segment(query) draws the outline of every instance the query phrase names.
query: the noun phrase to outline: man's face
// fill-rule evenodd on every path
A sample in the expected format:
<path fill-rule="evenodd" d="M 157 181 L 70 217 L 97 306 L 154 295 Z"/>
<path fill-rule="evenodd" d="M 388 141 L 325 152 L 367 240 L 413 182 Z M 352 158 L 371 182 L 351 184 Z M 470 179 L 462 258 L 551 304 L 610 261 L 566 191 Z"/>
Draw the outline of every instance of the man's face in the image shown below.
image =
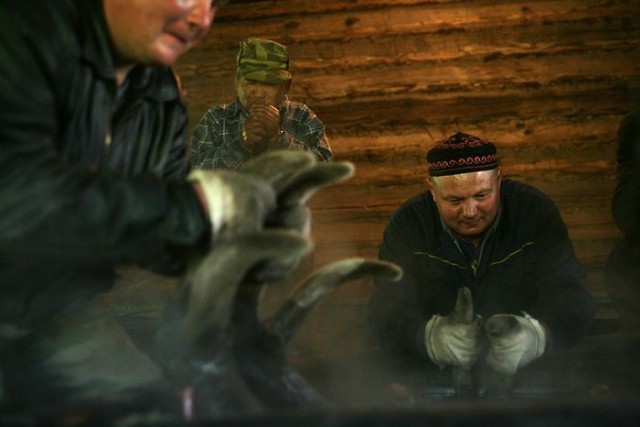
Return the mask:
<path fill-rule="evenodd" d="M 246 110 L 251 109 L 252 105 L 260 104 L 271 105 L 279 107 L 283 99 L 287 92 L 288 87 L 288 83 L 270 84 L 248 80 L 240 76 L 236 76 L 236 91 L 241 104 Z"/>
<path fill-rule="evenodd" d="M 500 202 L 500 194 L 501 172 L 500 168 L 492 170 L 475 172 L 448 176 L 432 177 L 428 180 L 429 188 L 438 210 L 446 225 L 450 227 L 455 233 L 464 238 L 471 239 L 480 237 L 492 224 L 497 215 Z"/>
<path fill-rule="evenodd" d="M 165 65 L 172 65 L 180 56 L 191 48 L 206 35 L 214 18 L 216 7 L 212 0 L 104 0 L 104 8 L 110 35 L 115 46 L 117 66 L 128 65 L 139 63 Z"/>

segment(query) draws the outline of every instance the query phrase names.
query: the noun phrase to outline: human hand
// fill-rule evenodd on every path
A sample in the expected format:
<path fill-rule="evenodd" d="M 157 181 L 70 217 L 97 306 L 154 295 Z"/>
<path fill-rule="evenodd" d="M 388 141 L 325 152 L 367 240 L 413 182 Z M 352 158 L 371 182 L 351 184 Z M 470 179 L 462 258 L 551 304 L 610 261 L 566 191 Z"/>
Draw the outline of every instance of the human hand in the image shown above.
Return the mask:
<path fill-rule="evenodd" d="M 540 322 L 523 312 L 523 316 L 508 314 L 497 314 L 490 317 L 485 323 L 484 328 L 490 343 L 490 349 L 486 359 L 489 366 L 500 374 L 513 375 L 518 369 L 527 365 L 544 354 L 546 342 L 546 331 Z"/>
<path fill-rule="evenodd" d="M 250 116 L 245 122 L 243 126 L 243 142 L 247 148 L 255 154 L 261 153 L 265 151 L 269 148 L 269 143 L 278 136 L 280 128 L 280 113 L 278 108 L 272 105 L 264 103 L 255 103 L 249 110 Z"/>
<path fill-rule="evenodd" d="M 311 215 L 307 202 L 317 191 L 326 186 L 348 179 L 353 175 L 354 169 L 353 165 L 348 162 L 316 163 L 316 158 L 312 153 L 293 150 L 275 150 L 265 154 L 252 158 L 238 170 L 242 172 L 263 177 L 271 176 L 274 171 L 280 171 L 284 168 L 280 163 L 285 162 L 292 152 L 306 153 L 313 162 L 312 166 L 299 170 L 295 173 L 284 176 L 278 181 L 273 183 L 277 193 L 277 206 L 266 219 L 265 227 L 269 228 L 290 230 L 298 232 L 305 236 L 310 236 Z M 260 274 L 255 275 L 262 281 L 274 281 L 279 277 L 283 277 L 283 272 L 292 271 L 300 260 L 293 258 L 287 261 L 279 261 L 260 270 Z"/>
<path fill-rule="evenodd" d="M 252 176 L 228 171 L 193 170 L 188 177 L 200 198 L 201 203 L 210 220 L 212 233 L 212 240 L 255 232 L 262 228 L 265 219 L 276 207 L 276 197 L 274 189 L 265 181 Z"/>
<path fill-rule="evenodd" d="M 425 342 L 428 355 L 433 362 L 442 368 L 449 366 L 468 369 L 474 364 L 482 348 L 478 336 L 481 318 L 473 313 L 473 302 L 469 288 L 464 287 L 459 289 L 455 306 L 453 312 L 447 316 L 434 315 L 427 323 L 425 330 Z"/>
<path fill-rule="evenodd" d="M 277 210 L 277 183 L 285 177 L 294 175 L 314 165 L 315 159 L 311 153 L 291 150 L 287 150 L 283 153 L 271 153 L 267 155 L 260 156 L 249 164 L 244 172 L 199 170 L 192 171 L 188 179 L 193 184 L 205 211 L 208 215 L 211 223 L 213 240 L 245 234 L 252 233 L 265 227 L 266 220 Z M 260 173 L 251 170 L 250 164 L 262 165 Z"/>

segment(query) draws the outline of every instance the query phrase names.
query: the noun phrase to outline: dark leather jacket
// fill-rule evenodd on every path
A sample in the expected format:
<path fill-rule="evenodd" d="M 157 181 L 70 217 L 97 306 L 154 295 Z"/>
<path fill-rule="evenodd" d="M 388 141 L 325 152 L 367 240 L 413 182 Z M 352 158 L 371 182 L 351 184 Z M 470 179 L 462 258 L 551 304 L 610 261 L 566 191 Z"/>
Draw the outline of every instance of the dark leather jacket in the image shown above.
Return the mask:
<path fill-rule="evenodd" d="M 185 249 L 195 247 L 208 236 L 208 225 L 191 186 L 182 180 L 187 170 L 186 147 L 186 109 L 172 71 L 164 67 L 139 66 L 132 70 L 124 86 L 118 88 L 114 77 L 111 48 L 100 0 L 23 1 L 0 3 L 0 188 L 0 321 L 23 322 L 46 319 L 71 303 L 111 286 L 114 266 L 122 261 L 161 265 L 180 261 Z"/>
<path fill-rule="evenodd" d="M 385 230 L 379 258 L 396 263 L 404 269 L 404 275 L 400 282 L 377 282 L 368 306 L 370 324 L 379 344 L 392 353 L 426 357 L 424 341 L 424 325 L 434 314 L 447 315 L 453 311 L 458 288 L 465 286 L 470 287 L 473 297 L 474 311 L 485 319 L 494 314 L 507 313 L 520 315 L 525 311 L 545 324 L 550 332 L 553 345 L 560 348 L 571 345 L 589 330 L 595 315 L 595 305 L 586 288 L 585 272 L 576 258 L 564 224 L 558 211 L 551 200 L 533 187 L 506 179 L 502 183 L 500 193 L 501 206 L 498 221 L 487 236 L 477 265 L 468 260 L 443 225 L 431 195 L 425 192 L 407 201 L 392 217 Z"/>
<path fill-rule="evenodd" d="M 618 135 L 617 162 L 618 181 L 614 193 L 612 201 L 612 209 L 614 220 L 627 239 L 634 242 L 636 246 L 640 248 L 640 108 L 626 115 L 619 126 Z"/>
<path fill-rule="evenodd" d="M 621 308 L 634 301 L 634 311 L 638 311 L 638 302 L 640 298 L 640 291 L 637 286 L 640 281 L 640 109 L 636 109 L 627 114 L 620 124 L 618 131 L 617 166 L 617 184 L 612 197 L 612 214 L 616 224 L 623 234 L 623 238 L 611 252 L 607 261 L 607 280 L 613 283 L 619 280 L 628 284 L 622 288 L 622 295 L 617 303 Z M 612 288 L 616 293 L 616 286 Z"/>

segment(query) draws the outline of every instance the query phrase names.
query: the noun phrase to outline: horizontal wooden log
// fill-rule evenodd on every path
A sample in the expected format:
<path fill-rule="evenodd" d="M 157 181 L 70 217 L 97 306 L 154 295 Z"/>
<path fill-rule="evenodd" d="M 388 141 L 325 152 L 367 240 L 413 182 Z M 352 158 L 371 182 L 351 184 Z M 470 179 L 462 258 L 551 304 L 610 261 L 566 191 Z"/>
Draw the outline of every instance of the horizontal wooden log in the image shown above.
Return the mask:
<path fill-rule="evenodd" d="M 296 34 L 304 33 L 307 37 L 324 38 L 336 38 L 339 33 L 347 32 L 353 37 L 374 37 L 381 33 L 398 32 L 440 31 L 453 32 L 457 28 L 483 27 L 516 24 L 547 25 L 559 20 L 576 21 L 601 18 L 605 16 L 633 16 L 637 14 L 634 2 L 585 0 L 579 2 L 568 0 L 519 1 L 506 0 L 492 1 L 395 1 L 391 0 L 373 1 L 328 0 L 317 2 L 289 0 L 284 2 L 254 3 L 251 8 L 241 5 L 231 5 L 222 9 L 216 17 L 217 21 L 212 30 L 212 42 L 236 37 L 238 33 L 224 32 L 227 27 L 234 27 L 242 34 L 258 34 L 262 36 L 275 38 L 288 36 L 294 42 Z M 255 25 L 251 28 L 242 27 L 243 21 L 250 21 Z"/>
<path fill-rule="evenodd" d="M 308 104 L 325 123 L 336 161 L 352 161 L 357 171 L 351 179 L 321 190 L 311 198 L 313 250 L 290 280 L 268 286 L 261 298 L 262 316 L 277 309 L 297 283 L 315 268 L 353 256 L 376 258 L 389 217 L 409 198 L 425 190 L 425 152 L 438 141 L 460 130 L 493 141 L 498 147 L 504 176 L 535 186 L 553 199 L 566 225 L 577 256 L 586 270 L 589 289 L 595 293 L 611 290 L 604 271 L 608 255 L 622 237 L 611 216 L 611 199 L 616 182 L 615 165 L 617 129 L 623 116 L 640 101 L 634 92 L 640 84 L 640 0 L 241 0 L 220 9 L 206 39 L 180 59 L 175 68 L 183 82 L 189 105 L 190 132 L 209 107 L 235 99 L 234 75 L 238 42 L 248 37 L 270 38 L 288 45 L 294 75 L 289 98 Z M 323 300 L 288 347 L 289 358 L 307 358 L 350 356 L 370 349 L 364 311 L 373 286 L 369 280 L 357 280 L 343 285 Z M 128 321 L 129 328 L 137 331 L 143 342 L 150 340 L 149 323 L 155 321 L 180 280 L 127 269 L 121 271 L 114 295 L 106 295 L 113 313 Z"/>
<path fill-rule="evenodd" d="M 583 2 L 561 1 L 529 2 L 368 2 L 328 1 L 317 5 L 298 1 L 223 8 L 207 40 L 182 60 L 178 67 L 192 99 L 192 124 L 212 105 L 233 99 L 234 63 L 238 40 L 255 35 L 275 38 L 289 44 L 295 73 L 292 97 L 310 104 L 324 119 L 330 130 L 361 125 L 363 120 L 370 124 L 369 128 L 425 121 L 426 115 L 435 121 L 439 110 L 444 117 L 477 117 L 478 112 L 501 114 L 500 105 L 516 104 L 537 94 L 580 105 L 590 99 L 608 102 L 613 94 L 619 109 L 628 86 L 638 73 L 638 61 L 629 60 L 638 56 L 639 23 L 637 2 Z M 414 115 L 415 108 L 435 102 L 434 109 Z M 574 97 L 566 88 L 583 88 L 586 97 Z M 584 105 L 585 110 L 599 111 L 596 101 Z M 487 108 L 482 99 L 492 102 L 497 110 Z M 547 111 L 558 111 L 563 107 L 550 104 Z"/>
<path fill-rule="evenodd" d="M 376 256 L 385 225 L 395 210 L 407 199 L 425 188 L 425 153 L 433 144 L 459 130 L 491 140 L 498 146 L 504 175 L 538 187 L 557 204 L 581 260 L 590 272 L 591 286 L 599 286 L 608 253 L 621 237 L 609 213 L 615 181 L 616 132 L 621 119 L 634 103 L 630 93 L 640 79 L 640 0 L 545 0 L 541 1 L 487 0 L 330 0 L 318 1 L 290 0 L 285 2 L 257 1 L 227 6 L 220 10 L 211 31 L 202 44 L 182 58 L 177 67 L 189 96 L 191 128 L 210 106 L 231 101 L 234 97 L 235 58 L 239 40 L 254 36 L 272 38 L 288 45 L 294 74 L 290 98 L 308 104 L 326 124 L 336 161 L 350 161 L 357 167 L 354 178 L 321 191 L 310 200 L 314 215 L 313 235 L 316 245 L 312 261 L 317 265 L 348 256 Z M 364 288 L 356 286 L 355 294 L 366 294 Z"/>

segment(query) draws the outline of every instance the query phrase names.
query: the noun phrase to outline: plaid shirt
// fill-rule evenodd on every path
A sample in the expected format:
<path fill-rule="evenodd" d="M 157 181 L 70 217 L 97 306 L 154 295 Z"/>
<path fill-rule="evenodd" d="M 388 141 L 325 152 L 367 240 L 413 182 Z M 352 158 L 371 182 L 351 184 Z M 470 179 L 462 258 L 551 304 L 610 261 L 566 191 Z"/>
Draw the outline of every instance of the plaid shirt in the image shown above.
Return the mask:
<path fill-rule="evenodd" d="M 191 139 L 191 166 L 196 169 L 236 169 L 253 155 L 241 142 L 241 129 L 248 116 L 236 98 L 234 102 L 224 105 L 214 106 L 207 111 L 197 124 Z M 281 123 L 281 132 L 278 143 L 280 148 L 288 148 L 312 151 L 323 161 L 331 161 L 332 154 L 324 125 L 310 108 L 303 104 L 285 99 L 280 107 Z"/>

